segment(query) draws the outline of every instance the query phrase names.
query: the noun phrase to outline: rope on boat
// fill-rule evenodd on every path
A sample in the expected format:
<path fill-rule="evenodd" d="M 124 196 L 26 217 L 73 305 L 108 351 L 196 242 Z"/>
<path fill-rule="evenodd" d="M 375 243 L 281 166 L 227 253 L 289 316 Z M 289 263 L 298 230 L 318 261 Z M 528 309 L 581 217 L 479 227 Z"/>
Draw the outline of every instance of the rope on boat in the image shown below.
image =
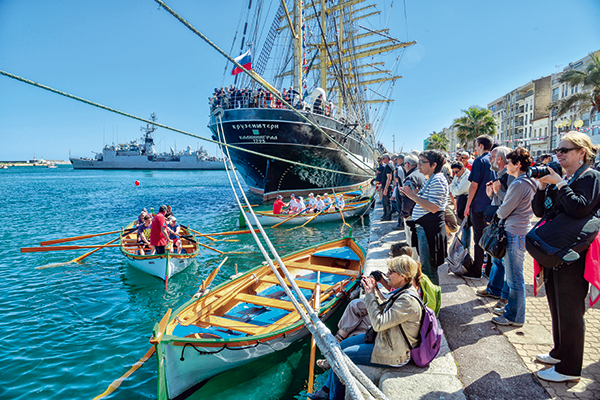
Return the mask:
<path fill-rule="evenodd" d="M 114 113 L 133 119 L 160 127 L 171 131 L 222 146 L 226 146 L 236 150 L 259 156 L 300 166 L 328 172 L 352 176 L 356 176 L 368 178 L 373 178 L 373 175 L 359 174 L 350 172 L 338 171 L 326 168 L 289 160 L 275 156 L 262 153 L 207 138 L 188 132 L 136 116 L 95 102 L 61 91 L 39 83 L 2 70 L 0 70 L 0 75 L 2 75 L 63 96 Z"/>
<path fill-rule="evenodd" d="M 246 69 L 233 58 L 220 48 L 192 25 L 167 5 L 161 0 L 155 0 L 157 3 L 194 33 L 245 73 L 253 80 L 257 82 L 272 94 L 292 111 L 295 113 L 328 138 L 333 143 L 350 155 L 359 162 L 353 161 L 361 170 L 365 171 L 364 166 L 373 172 L 377 171 L 372 167 L 367 165 L 362 160 L 352 153 L 332 137 L 325 132 L 321 127 L 294 108 L 280 96 L 274 88 L 258 75 Z"/>
<path fill-rule="evenodd" d="M 353 399 L 364 400 L 363 393 L 375 395 L 377 399 L 387 400 L 386 396 L 356 366 L 341 349 L 340 345 L 320 319 L 318 315 L 304 296 L 278 254 L 251 207 L 248 207 L 264 240 L 296 295 L 294 296 L 266 251 L 258 237 L 246 213 L 242 213 L 256 243 L 277 280 L 296 309 L 299 315 L 310 332 L 319 348 L 328 360 L 333 370 L 346 385 L 347 390 Z M 245 194 L 232 162 L 229 157 L 230 168 L 227 164 L 227 158 L 223 157 L 228 178 L 232 187 L 238 206 L 243 209 L 242 205 L 231 177 L 232 172 L 245 203 L 249 206 L 250 203 Z M 222 126 L 222 111 L 216 111 L 215 116 L 219 122 L 217 126 L 217 132 L 219 139 L 225 142 Z M 228 155 L 228 147 L 224 147 Z M 298 303 L 299 299 L 303 306 Z"/>

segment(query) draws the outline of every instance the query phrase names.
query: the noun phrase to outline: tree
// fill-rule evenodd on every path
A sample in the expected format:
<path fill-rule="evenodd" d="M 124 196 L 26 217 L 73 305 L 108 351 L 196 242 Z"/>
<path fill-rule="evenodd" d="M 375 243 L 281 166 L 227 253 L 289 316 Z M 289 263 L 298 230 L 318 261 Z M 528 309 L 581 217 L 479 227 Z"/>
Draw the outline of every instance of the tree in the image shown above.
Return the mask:
<path fill-rule="evenodd" d="M 496 135 L 496 122 L 490 110 L 473 106 L 466 110 L 461 110 L 465 115 L 454 120 L 452 127 L 457 129 L 457 136 L 463 147 L 467 148 L 478 136 L 486 134 L 490 136 Z"/>
<path fill-rule="evenodd" d="M 550 104 L 549 109 L 557 108 L 557 116 L 561 116 L 568 112 L 574 106 L 579 113 L 590 111 L 590 121 L 593 114 L 600 112 L 600 60 L 598 56 L 594 54 L 590 54 L 591 60 L 584 71 L 572 69 L 563 73 L 559 80 L 562 83 L 568 83 L 571 87 L 575 87 L 579 85 L 583 85 L 583 90 L 566 98 L 554 101 Z"/>
<path fill-rule="evenodd" d="M 437 133 L 433 132 L 428 139 L 428 143 L 425 150 L 431 150 L 435 149 L 443 151 L 448 152 L 449 140 L 444 132 Z"/>

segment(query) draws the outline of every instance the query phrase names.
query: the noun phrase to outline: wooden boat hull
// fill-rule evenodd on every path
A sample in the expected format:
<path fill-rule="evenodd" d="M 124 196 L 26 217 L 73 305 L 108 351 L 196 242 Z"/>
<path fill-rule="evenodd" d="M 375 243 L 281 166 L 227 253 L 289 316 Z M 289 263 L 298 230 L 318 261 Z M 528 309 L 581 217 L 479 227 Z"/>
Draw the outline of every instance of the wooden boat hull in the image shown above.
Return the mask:
<path fill-rule="evenodd" d="M 199 245 L 191 240 L 183 240 L 189 244 L 184 244 L 184 254 L 180 254 L 169 252 L 165 254 L 157 255 L 139 255 L 135 254 L 135 247 L 131 244 L 136 241 L 136 232 L 133 232 L 121 238 L 120 247 L 122 253 L 132 267 L 164 280 L 167 280 L 174 275 L 186 269 L 194 260 L 199 253 Z M 181 235 L 188 235 L 189 233 L 185 228 L 181 227 Z M 132 228 L 133 224 L 130 224 L 126 229 Z"/>
<path fill-rule="evenodd" d="M 262 265 L 233 280 L 229 280 L 198 299 L 192 299 L 174 312 L 162 333 L 155 327 L 154 338 L 160 337 L 160 341 L 155 344 L 158 369 L 158 399 L 173 399 L 199 383 L 221 373 L 285 348 L 309 334 L 298 314 L 285 296 L 277 297 L 282 290 L 268 266 Z M 350 237 L 314 246 L 283 258 L 284 262 L 308 299 L 314 289 L 317 271 L 321 271 L 321 287 L 323 291 L 323 300 L 319 314 L 324 321 L 348 301 L 346 294 L 357 287 L 364 264 L 364 252 Z M 350 254 L 351 259 L 343 258 L 342 254 Z M 263 325 L 258 325 L 265 321 L 274 321 Z M 247 315 L 251 315 L 250 320 L 243 319 Z"/>
<path fill-rule="evenodd" d="M 274 214 L 267 212 L 255 212 L 256 215 L 262 226 L 266 226 L 275 225 L 288 219 L 283 225 L 301 225 L 303 224 L 315 216 L 315 213 L 303 213 L 297 216 L 292 217 L 288 214 Z M 342 211 L 344 219 L 348 219 L 361 216 L 367 215 L 370 213 L 371 199 L 349 204 Z M 330 222 L 343 221 L 339 211 L 332 210 L 324 212 L 312 220 L 310 224 L 317 222 Z M 249 212 L 247 210 L 246 212 L 251 221 L 254 221 Z"/>

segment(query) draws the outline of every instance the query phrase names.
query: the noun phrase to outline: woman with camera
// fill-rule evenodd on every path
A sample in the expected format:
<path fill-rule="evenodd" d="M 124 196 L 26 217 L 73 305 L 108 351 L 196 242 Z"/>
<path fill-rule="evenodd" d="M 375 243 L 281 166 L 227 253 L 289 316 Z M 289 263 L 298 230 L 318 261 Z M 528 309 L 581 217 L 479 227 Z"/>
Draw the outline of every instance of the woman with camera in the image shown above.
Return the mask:
<path fill-rule="evenodd" d="M 505 268 L 505 279 L 508 286 L 508 301 L 504 307 L 493 311 L 499 315 L 491 321 L 498 325 L 505 325 L 522 326 L 525 321 L 526 294 L 523 270 L 525 253 L 525 236 L 531 227 L 530 220 L 533 214 L 532 207 L 532 200 L 537 188 L 536 181 L 527 177 L 526 173 L 533 160 L 526 148 L 518 147 L 506 155 L 507 162 L 506 167 L 507 173 L 515 178 L 509 186 L 503 201 L 496 213 L 496 217 L 503 221 L 508 243 L 506 253 L 503 259 Z"/>
<path fill-rule="evenodd" d="M 584 344 L 584 328 L 585 298 L 588 292 L 589 285 L 584 276 L 587 248 L 574 263 L 561 265 L 553 269 L 543 268 L 544 280 L 546 284 L 546 294 L 552 319 L 553 349 L 547 354 L 539 354 L 536 360 L 554 367 L 537 372 L 539 378 L 555 382 L 577 381 L 581 378 Z M 595 159 L 597 148 L 593 145 L 589 135 L 571 130 L 560 142 L 554 151 L 565 174 L 563 178 L 551 166 L 538 175 L 547 174 L 536 178 L 540 184 L 533 200 L 533 210 L 536 216 L 541 217 L 548 215 L 556 216 L 565 213 L 572 218 L 584 218 L 590 214 L 598 216 L 600 205 L 600 173 L 589 166 Z"/>
<path fill-rule="evenodd" d="M 412 347 L 416 344 L 418 340 L 422 310 L 418 300 L 409 291 L 415 292 L 412 282 L 416 275 L 419 267 L 417 262 L 406 254 L 389 260 L 387 276 L 391 285 L 397 289 L 392 292 L 388 300 L 382 301 L 376 294 L 376 283 L 374 277 L 362 277 L 362 284 L 365 290 L 365 302 L 373 329 L 377 334 L 373 343 L 365 343 L 365 334 L 358 335 L 344 340 L 340 343 L 342 349 L 355 364 L 372 366 L 403 367 L 410 359 L 410 349 L 401 331 L 397 327 L 401 325 Z M 320 390 L 313 394 L 309 394 L 309 399 L 318 399 L 343 400 L 345 396 L 345 388 L 335 373 L 330 373 L 326 383 Z"/>

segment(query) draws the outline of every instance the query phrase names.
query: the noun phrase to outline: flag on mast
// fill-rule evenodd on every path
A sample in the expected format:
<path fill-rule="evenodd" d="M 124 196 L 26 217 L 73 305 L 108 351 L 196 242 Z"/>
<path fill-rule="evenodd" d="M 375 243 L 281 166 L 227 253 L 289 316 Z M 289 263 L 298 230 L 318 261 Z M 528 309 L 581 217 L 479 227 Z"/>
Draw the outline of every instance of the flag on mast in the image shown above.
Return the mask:
<path fill-rule="evenodd" d="M 240 64 L 247 70 L 252 70 L 251 51 L 249 48 L 248 51 L 245 53 L 235 58 L 234 60 Z M 231 75 L 236 75 L 244 71 L 240 68 L 236 66 L 232 71 Z"/>

